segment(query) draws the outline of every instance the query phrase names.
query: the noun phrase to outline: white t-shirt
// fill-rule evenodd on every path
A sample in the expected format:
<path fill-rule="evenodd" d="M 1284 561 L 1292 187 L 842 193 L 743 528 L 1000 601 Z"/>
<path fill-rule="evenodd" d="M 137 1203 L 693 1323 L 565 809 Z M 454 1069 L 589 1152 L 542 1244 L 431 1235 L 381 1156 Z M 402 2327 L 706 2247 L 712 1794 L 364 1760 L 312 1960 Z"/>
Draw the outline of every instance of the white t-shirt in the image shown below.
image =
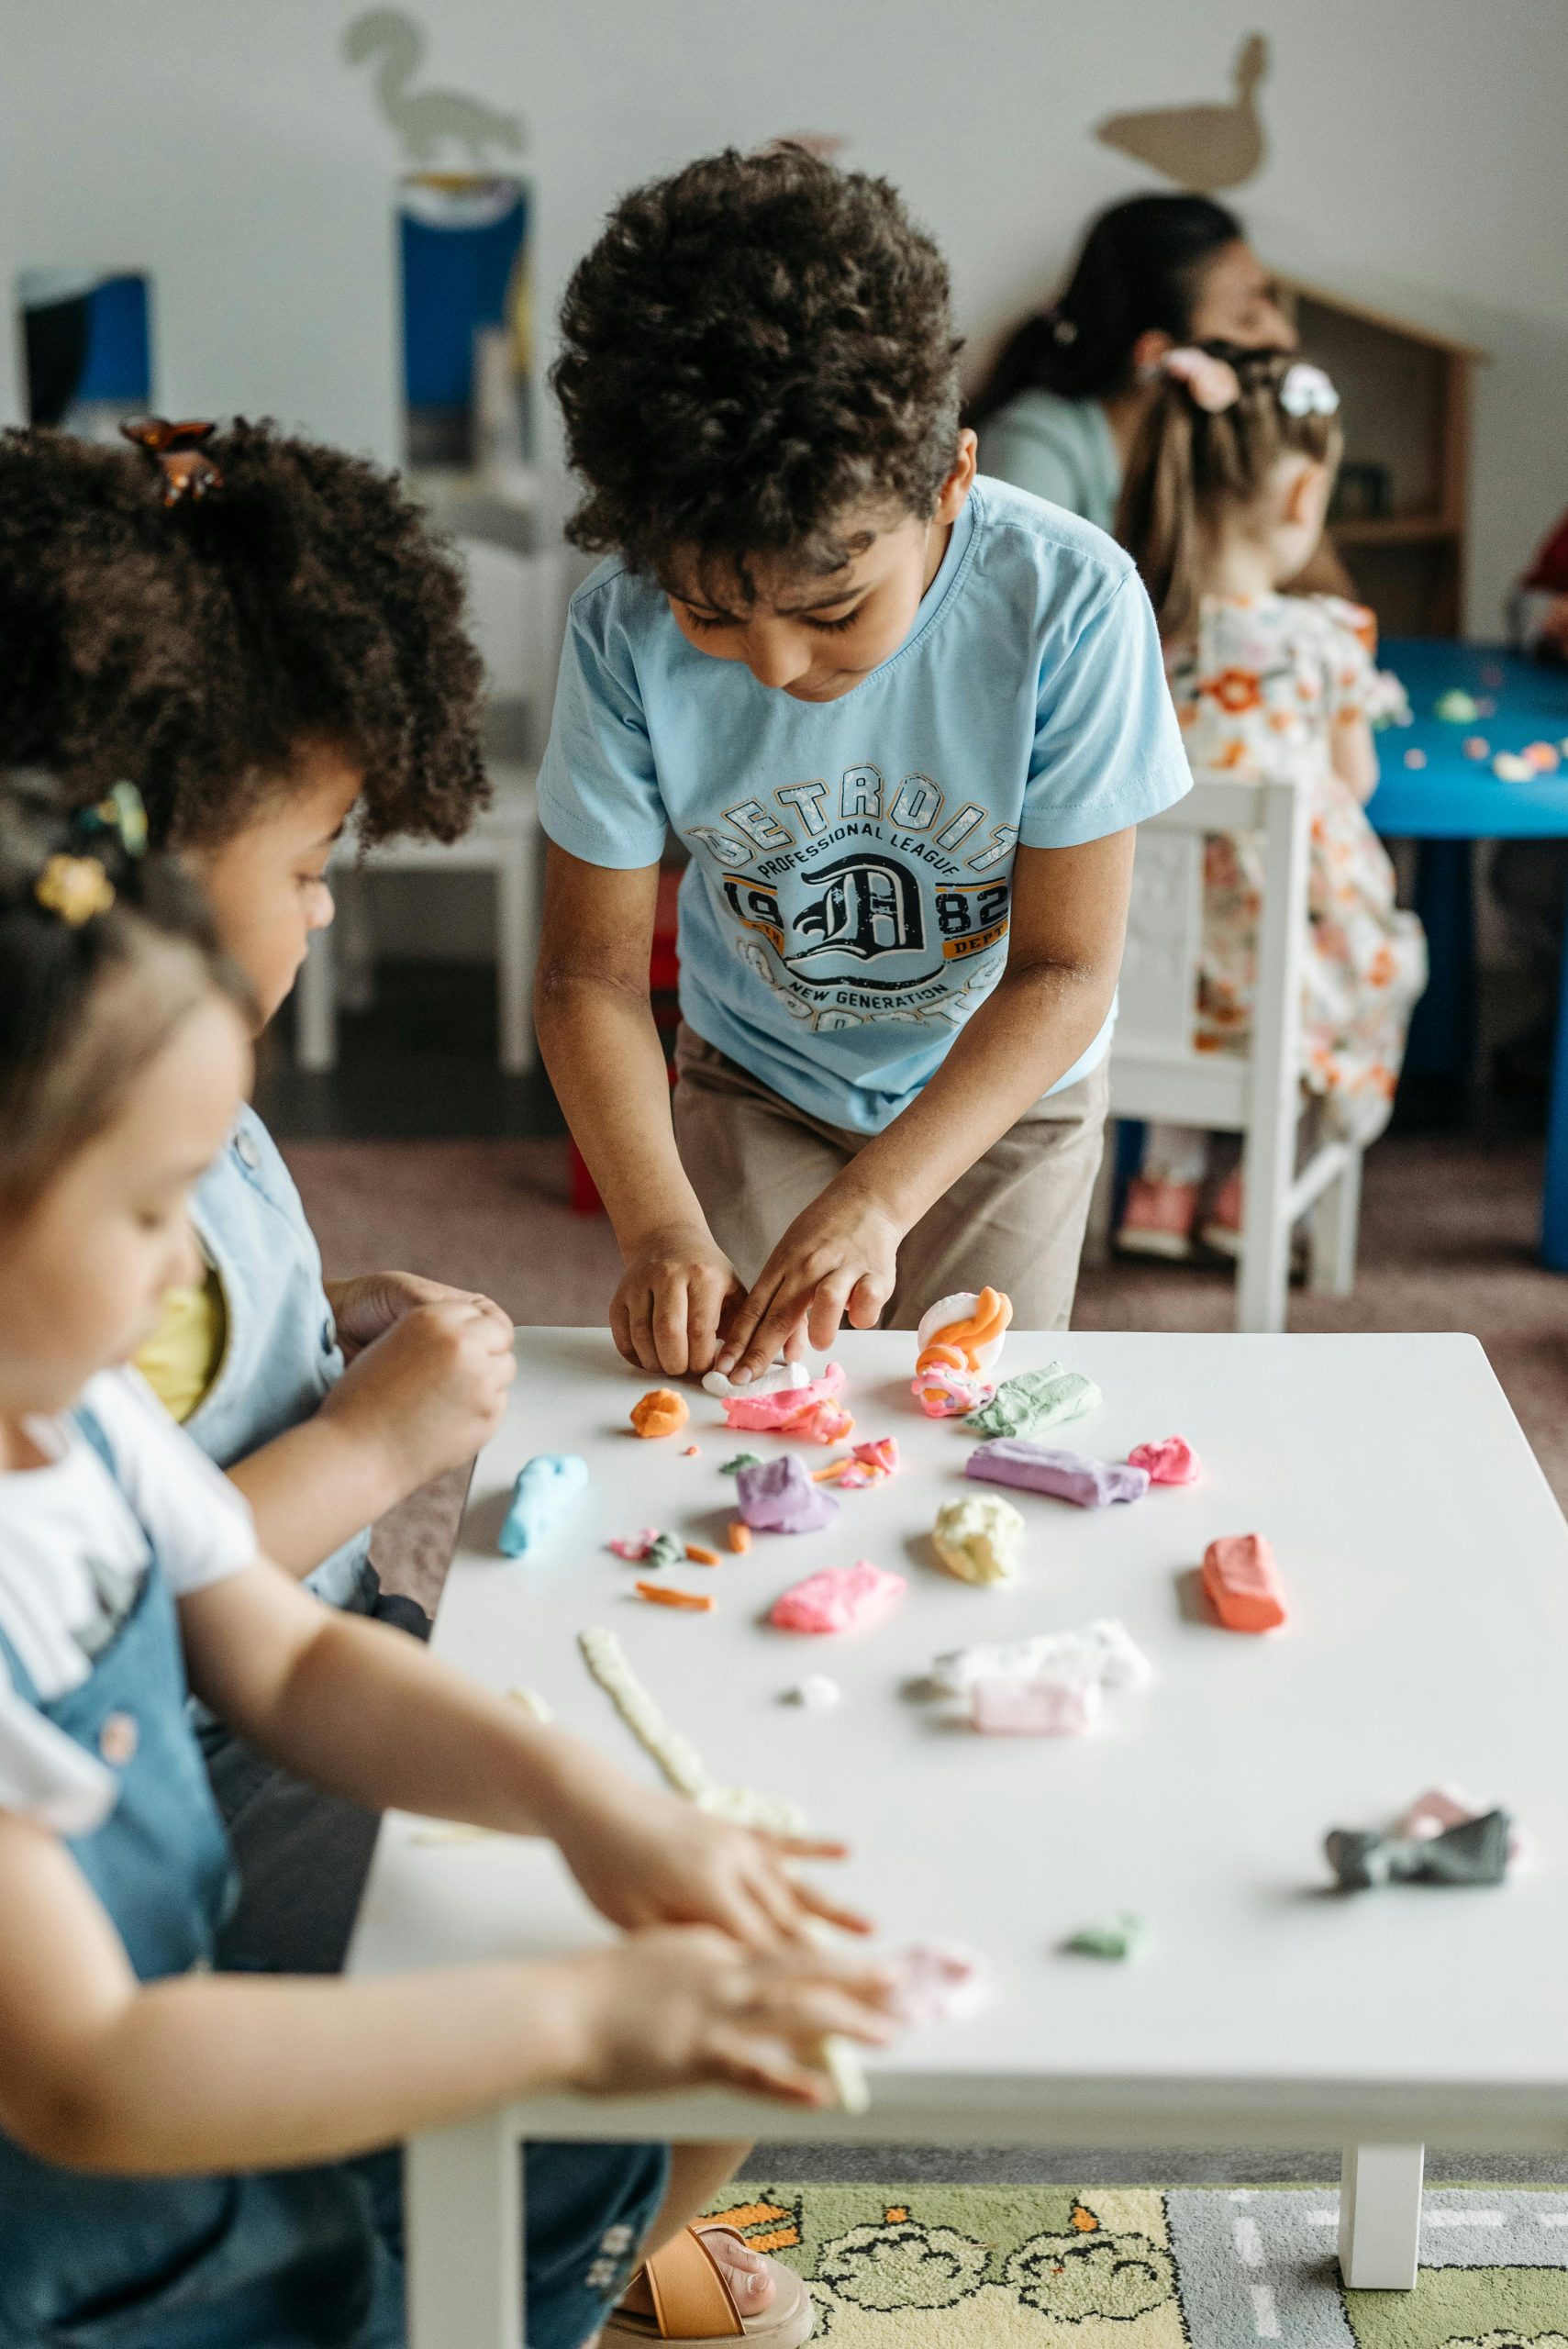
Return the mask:
<path fill-rule="evenodd" d="M 150 1562 L 150 1533 L 177 1598 L 254 1563 L 258 1552 L 253 1520 L 246 1500 L 171 1419 L 134 1371 L 104 1372 L 89 1383 L 81 1399 L 102 1429 L 121 1480 L 112 1478 L 96 1453 L 70 1420 L 34 1419 L 28 1430 L 48 1462 L 34 1470 L 0 1475 L 0 1626 L 43 1700 L 49 1703 L 81 1685 L 134 1603 Z M 0 1658 L 0 1809 L 19 1812 L 62 1834 L 82 1835 L 99 1824 L 116 1800 L 115 1776 L 16 1693 L 4 1660 Z"/>

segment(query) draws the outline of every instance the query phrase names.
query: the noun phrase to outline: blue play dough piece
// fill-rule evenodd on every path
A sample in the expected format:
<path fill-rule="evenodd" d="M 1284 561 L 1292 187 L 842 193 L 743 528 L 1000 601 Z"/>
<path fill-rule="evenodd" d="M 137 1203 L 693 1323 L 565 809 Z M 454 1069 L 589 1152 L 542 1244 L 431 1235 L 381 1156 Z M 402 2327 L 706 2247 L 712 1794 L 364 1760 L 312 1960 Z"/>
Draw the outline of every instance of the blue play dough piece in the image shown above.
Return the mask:
<path fill-rule="evenodd" d="M 513 1497 L 498 1538 L 499 1551 L 507 1557 L 521 1557 L 539 1546 L 587 1487 L 588 1473 L 584 1460 L 578 1455 L 536 1455 L 526 1464 L 516 1479 Z"/>

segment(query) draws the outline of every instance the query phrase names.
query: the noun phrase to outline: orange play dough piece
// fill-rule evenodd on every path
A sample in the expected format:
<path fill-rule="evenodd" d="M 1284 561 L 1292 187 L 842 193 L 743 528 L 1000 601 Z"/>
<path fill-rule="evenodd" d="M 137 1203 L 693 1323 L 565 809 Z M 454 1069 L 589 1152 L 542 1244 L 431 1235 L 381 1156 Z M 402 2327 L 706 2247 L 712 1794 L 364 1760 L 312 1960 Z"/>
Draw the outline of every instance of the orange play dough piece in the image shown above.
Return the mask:
<path fill-rule="evenodd" d="M 668 1586 L 662 1586 L 639 1580 L 634 1586 L 639 1595 L 652 1603 L 687 1611 L 710 1611 L 715 1604 L 711 1596 L 688 1593 Z"/>
<path fill-rule="evenodd" d="M 732 1553 L 743 1553 L 749 1551 L 751 1545 L 751 1528 L 741 1520 L 738 1518 L 731 1520 L 728 1530 L 728 1545 Z"/>
<path fill-rule="evenodd" d="M 1221 1623 L 1228 1629 L 1247 1632 L 1263 1632 L 1285 1622 L 1286 1609 L 1272 1546 L 1266 1538 L 1257 1533 L 1218 1538 L 1207 1548 L 1202 1564 L 1202 1586 Z"/>
<path fill-rule="evenodd" d="M 632 1427 L 639 1438 L 652 1439 L 672 1436 L 686 1424 L 689 1417 L 688 1406 L 680 1395 L 669 1388 L 657 1388 L 644 1395 L 633 1408 L 629 1415 Z"/>
<path fill-rule="evenodd" d="M 685 1547 L 685 1556 L 689 1561 L 706 1566 L 715 1566 L 720 1562 L 719 1553 L 705 1546 L 687 1543 Z"/>

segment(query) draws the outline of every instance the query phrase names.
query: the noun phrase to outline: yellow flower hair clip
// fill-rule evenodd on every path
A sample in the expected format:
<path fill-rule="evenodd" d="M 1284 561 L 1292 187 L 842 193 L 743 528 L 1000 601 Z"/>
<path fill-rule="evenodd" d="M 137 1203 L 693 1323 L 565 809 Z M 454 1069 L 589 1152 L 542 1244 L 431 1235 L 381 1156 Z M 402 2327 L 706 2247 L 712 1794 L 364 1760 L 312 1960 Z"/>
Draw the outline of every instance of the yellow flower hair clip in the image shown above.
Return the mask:
<path fill-rule="evenodd" d="M 79 928 L 95 917 L 106 913 L 116 902 L 116 891 L 101 863 L 95 857 L 55 853 L 50 857 L 34 887 L 34 896 L 40 907 L 61 918 L 70 928 Z"/>

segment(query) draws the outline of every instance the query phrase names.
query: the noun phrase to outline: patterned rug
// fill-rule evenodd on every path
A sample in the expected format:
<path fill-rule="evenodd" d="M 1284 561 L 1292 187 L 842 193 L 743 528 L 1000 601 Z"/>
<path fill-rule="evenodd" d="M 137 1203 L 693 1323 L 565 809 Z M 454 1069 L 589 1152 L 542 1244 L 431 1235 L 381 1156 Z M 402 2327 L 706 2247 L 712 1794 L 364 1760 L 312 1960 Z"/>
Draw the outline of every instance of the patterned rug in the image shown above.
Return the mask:
<path fill-rule="evenodd" d="M 839 2349 L 1244 2349 L 1268 2342 L 1285 2349 L 1568 2349 L 1568 2194 L 1549 2189 L 1429 2188 L 1425 2199 L 1419 2285 L 1412 2294 L 1345 2291 L 1335 2259 L 1337 2193 L 1325 2188 L 1249 2189 L 997 2186 L 782 2186 L 745 2183 L 729 2188 L 714 2211 L 807 2278 L 818 2307 L 817 2337 Z"/>

